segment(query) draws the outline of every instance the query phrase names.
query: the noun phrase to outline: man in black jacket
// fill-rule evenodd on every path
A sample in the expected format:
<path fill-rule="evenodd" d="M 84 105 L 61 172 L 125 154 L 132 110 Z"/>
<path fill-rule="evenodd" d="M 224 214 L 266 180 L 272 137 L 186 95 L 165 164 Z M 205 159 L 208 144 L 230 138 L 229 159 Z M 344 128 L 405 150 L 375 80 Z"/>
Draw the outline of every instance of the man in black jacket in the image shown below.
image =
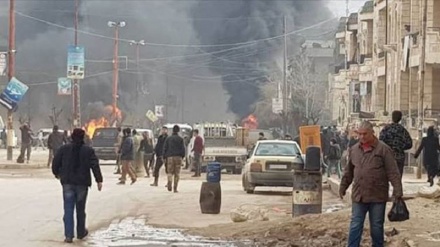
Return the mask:
<path fill-rule="evenodd" d="M 166 126 L 162 127 L 161 134 L 158 139 L 154 151 L 156 158 L 156 162 L 154 168 L 153 177 L 154 175 L 154 182 L 150 185 L 157 187 L 159 178 L 160 170 L 164 162 L 163 154 L 164 144 L 168 136 L 167 134 L 168 130 Z"/>
<path fill-rule="evenodd" d="M 86 216 L 85 211 L 88 189 L 91 185 L 91 177 L 90 170 L 92 170 L 99 191 L 101 191 L 103 179 L 99 165 L 99 161 L 92 148 L 84 144 L 85 131 L 81 129 L 75 129 L 72 134 L 72 143 L 60 147 L 54 158 L 52 165 L 52 171 L 56 178 L 60 180 L 63 188 L 64 212 L 64 217 L 65 243 L 72 243 L 74 235 L 74 210 L 76 207 L 77 239 L 83 239 L 88 235 L 88 231 L 85 226 L 85 220 Z"/>
<path fill-rule="evenodd" d="M 174 175 L 174 193 L 178 193 L 177 189 L 180 176 L 180 172 L 182 164 L 182 161 L 185 156 L 185 147 L 183 138 L 178 135 L 180 129 L 178 125 L 173 126 L 173 134 L 166 139 L 164 146 L 164 156 L 167 160 L 167 170 L 168 180 L 167 187 L 168 191 L 172 192 L 173 179 Z"/>

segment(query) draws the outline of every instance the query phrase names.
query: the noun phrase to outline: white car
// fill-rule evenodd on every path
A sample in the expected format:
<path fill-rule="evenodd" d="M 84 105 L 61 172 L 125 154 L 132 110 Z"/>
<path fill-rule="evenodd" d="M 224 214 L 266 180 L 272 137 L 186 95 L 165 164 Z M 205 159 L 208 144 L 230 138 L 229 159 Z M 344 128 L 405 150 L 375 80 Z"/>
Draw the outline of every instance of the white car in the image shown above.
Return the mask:
<path fill-rule="evenodd" d="M 257 142 L 250 154 L 242 172 L 242 185 L 244 190 L 248 193 L 253 193 L 256 186 L 293 187 L 293 180 L 292 171 L 296 167 L 305 165 L 303 155 L 299 146 L 296 142 L 288 140 L 263 140 Z"/>

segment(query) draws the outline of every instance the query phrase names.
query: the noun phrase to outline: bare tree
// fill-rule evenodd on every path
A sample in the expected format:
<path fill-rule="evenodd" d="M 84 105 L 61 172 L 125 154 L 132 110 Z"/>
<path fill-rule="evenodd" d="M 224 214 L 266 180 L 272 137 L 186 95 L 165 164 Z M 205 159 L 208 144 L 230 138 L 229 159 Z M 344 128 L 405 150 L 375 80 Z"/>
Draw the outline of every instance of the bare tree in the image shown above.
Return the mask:
<path fill-rule="evenodd" d="M 58 125 L 59 121 L 59 117 L 63 111 L 62 107 L 61 109 L 57 109 L 57 107 L 53 106 L 52 109 L 51 115 L 49 115 L 49 119 L 51 120 L 53 126 L 56 125 Z"/>
<path fill-rule="evenodd" d="M 295 126 L 307 125 L 311 124 L 315 125 L 319 122 L 323 115 L 325 107 L 326 92 L 325 85 L 323 78 L 325 75 L 315 72 L 313 63 L 309 58 L 304 50 L 290 61 L 288 83 L 288 87 L 290 102 L 290 111 L 293 116 L 293 119 Z"/>

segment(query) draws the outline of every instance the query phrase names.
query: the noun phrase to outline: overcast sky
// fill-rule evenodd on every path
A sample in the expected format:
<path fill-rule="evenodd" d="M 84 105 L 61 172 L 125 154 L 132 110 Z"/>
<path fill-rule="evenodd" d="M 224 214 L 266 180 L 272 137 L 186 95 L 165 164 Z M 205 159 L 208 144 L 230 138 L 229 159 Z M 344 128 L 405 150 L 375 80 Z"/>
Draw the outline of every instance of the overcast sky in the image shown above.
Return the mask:
<path fill-rule="evenodd" d="M 346 16 L 346 0 L 328 0 L 329 3 L 328 4 L 329 8 L 338 16 Z M 349 7 L 350 13 L 354 12 L 358 12 L 359 9 L 363 6 L 366 1 L 367 0 L 349 0 Z"/>

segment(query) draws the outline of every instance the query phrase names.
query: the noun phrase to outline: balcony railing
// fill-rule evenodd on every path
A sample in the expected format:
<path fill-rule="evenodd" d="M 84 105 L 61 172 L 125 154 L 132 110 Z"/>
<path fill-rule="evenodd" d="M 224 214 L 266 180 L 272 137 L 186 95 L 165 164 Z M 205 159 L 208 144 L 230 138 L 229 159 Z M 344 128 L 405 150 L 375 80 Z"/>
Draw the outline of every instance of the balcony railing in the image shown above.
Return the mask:
<path fill-rule="evenodd" d="M 368 58 L 367 57 L 364 61 L 364 63 L 360 65 L 359 70 L 359 81 L 372 81 L 373 77 L 372 64 L 372 59 Z"/>

